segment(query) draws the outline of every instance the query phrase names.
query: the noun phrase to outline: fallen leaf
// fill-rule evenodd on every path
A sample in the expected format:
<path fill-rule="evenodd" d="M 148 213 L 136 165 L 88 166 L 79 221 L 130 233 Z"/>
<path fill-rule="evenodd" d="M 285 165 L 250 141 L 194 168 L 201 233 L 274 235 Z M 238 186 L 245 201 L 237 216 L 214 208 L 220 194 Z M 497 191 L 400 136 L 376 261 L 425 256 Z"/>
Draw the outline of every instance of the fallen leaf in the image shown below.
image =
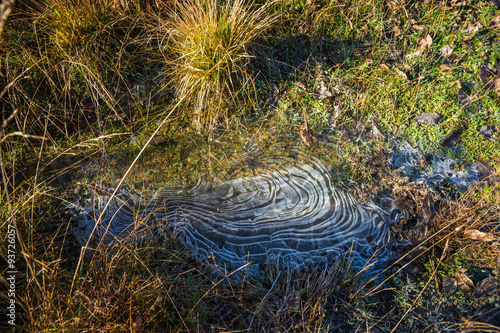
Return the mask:
<path fill-rule="evenodd" d="M 445 57 L 446 57 L 452 54 L 454 47 L 455 46 L 449 45 L 444 45 L 440 50 L 440 54 Z"/>
<path fill-rule="evenodd" d="M 278 86 L 274 84 L 271 84 L 269 88 L 268 95 L 268 100 L 269 105 L 273 106 L 277 106 L 279 99 L 280 92 Z"/>
<path fill-rule="evenodd" d="M 322 100 L 329 97 L 333 96 L 331 92 L 328 90 L 326 84 L 323 82 L 325 81 L 320 81 L 318 85 L 315 90 L 315 94 L 316 94 L 315 98 L 319 100 Z"/>
<path fill-rule="evenodd" d="M 460 89 L 458 94 L 457 97 L 458 102 L 463 106 L 469 103 L 471 99 L 471 98 L 468 94 L 463 91 L 463 89 Z"/>
<path fill-rule="evenodd" d="M 399 25 L 397 25 L 392 29 L 393 33 L 393 36 L 396 37 L 400 35 L 401 35 L 401 29 Z"/>
<path fill-rule="evenodd" d="M 331 111 L 330 126 L 331 128 L 335 128 L 336 127 L 336 123 L 342 112 L 342 110 L 341 106 L 335 105 L 334 105 Z"/>
<path fill-rule="evenodd" d="M 418 46 L 417 50 L 423 50 L 431 45 L 433 41 L 431 36 L 428 34 L 425 35 L 420 37 L 417 41 Z"/>
<path fill-rule="evenodd" d="M 422 208 L 420 215 L 421 219 L 427 223 L 428 225 L 432 226 L 432 222 L 436 214 L 434 202 L 431 195 L 428 192 L 423 199 Z"/>
<path fill-rule="evenodd" d="M 500 28 L 500 14 L 489 21 L 488 26 L 488 27 L 493 29 L 494 28 Z"/>
<path fill-rule="evenodd" d="M 482 28 L 482 24 L 478 21 L 477 22 L 473 24 L 469 24 L 465 31 L 465 33 L 470 34 L 472 33 L 473 34 L 478 31 Z"/>
<path fill-rule="evenodd" d="M 441 145 L 445 147 L 452 147 L 456 145 L 460 140 L 461 135 L 460 132 L 456 131 L 449 134 L 441 141 Z"/>
<path fill-rule="evenodd" d="M 385 64 L 380 64 L 380 67 L 385 70 L 389 70 L 389 67 Z"/>
<path fill-rule="evenodd" d="M 418 32 L 423 30 L 425 28 L 422 26 L 418 25 L 414 24 L 416 25 L 412 25 L 411 28 L 413 30 L 415 31 L 413 32 Z"/>
<path fill-rule="evenodd" d="M 307 24 L 308 23 L 304 22 L 303 23 L 299 25 L 298 30 L 300 34 L 305 34 L 307 33 L 309 29 Z"/>
<path fill-rule="evenodd" d="M 304 82 L 300 81 L 297 81 L 293 83 L 299 88 L 303 90 L 307 90 L 307 88 Z"/>
<path fill-rule="evenodd" d="M 490 242 L 498 240 L 498 238 L 493 235 L 494 234 L 479 231 L 479 230 L 474 229 L 470 229 L 465 231 L 464 232 L 464 236 L 470 239 L 474 240 L 478 240 L 486 242 Z"/>
<path fill-rule="evenodd" d="M 120 121 L 126 118 L 126 114 L 122 112 L 123 113 L 117 113 L 111 114 L 105 117 L 105 119 L 113 121 Z"/>
<path fill-rule="evenodd" d="M 375 121 L 376 120 L 372 120 L 372 132 L 375 137 L 384 138 L 386 137 L 382 130 L 381 129 Z"/>
<path fill-rule="evenodd" d="M 425 168 L 433 164 L 433 160 L 434 158 L 432 154 L 428 153 L 427 153 L 423 155 L 420 161 L 421 168 Z M 425 199 L 424 197 L 424 201 L 425 203 Z"/>
<path fill-rule="evenodd" d="M 488 84 L 490 81 L 490 76 L 494 74 L 489 68 L 488 63 L 487 63 L 480 67 L 479 74 L 481 79 L 484 84 Z"/>
<path fill-rule="evenodd" d="M 463 273 L 459 271 L 458 270 L 455 274 L 455 278 L 457 282 L 457 285 L 460 290 L 465 293 L 472 293 L 474 290 L 474 285 L 472 281 L 468 276 Z"/>
<path fill-rule="evenodd" d="M 494 184 L 495 180 L 499 177 L 493 176 L 492 178 L 492 175 L 496 173 L 496 170 L 488 163 L 484 161 L 480 160 L 479 159 L 476 163 L 478 170 L 478 177 L 479 181 L 482 181 L 486 179 L 490 184 Z"/>
<path fill-rule="evenodd" d="M 300 130 L 300 136 L 306 146 L 311 147 L 314 142 L 313 133 L 312 129 L 308 122 L 306 121 L 301 125 Z"/>
<path fill-rule="evenodd" d="M 448 60 L 456 64 L 460 62 L 468 59 L 468 58 L 465 54 L 461 53 L 460 53 L 456 55 L 454 54 L 450 54 L 452 55 L 448 56 Z"/>
<path fill-rule="evenodd" d="M 418 56 L 422 54 L 422 51 L 420 50 L 418 50 L 413 53 L 405 55 L 405 59 L 409 59 L 408 60 Z"/>
<path fill-rule="evenodd" d="M 464 2 L 459 2 L 459 0 L 451 0 L 450 2 L 451 8 L 459 7 L 461 6 L 465 6 L 466 3 Z"/>
<path fill-rule="evenodd" d="M 499 326 L 500 326 L 500 307 L 496 307 L 488 306 L 484 305 L 486 306 L 482 306 L 479 310 L 478 309 L 475 316 L 482 322 L 495 328 Z M 472 324 L 471 326 L 468 327 L 472 327 Z M 483 332 L 485 332 L 484 329 Z"/>
<path fill-rule="evenodd" d="M 423 51 L 432 44 L 432 38 L 429 34 L 425 34 L 427 35 L 422 36 L 417 40 L 417 44 L 418 46 L 414 53 L 409 54 L 405 55 L 406 60 L 407 59 L 411 59 L 418 56 L 422 54 Z"/>
<path fill-rule="evenodd" d="M 335 105 L 334 107 L 333 105 L 332 114 L 332 118 L 335 120 L 341 115 L 342 111 L 342 110 L 341 106 L 337 105 Z"/>
<path fill-rule="evenodd" d="M 494 128 L 489 125 L 485 125 L 481 127 L 476 131 L 483 136 L 484 136 L 485 139 L 489 139 L 494 133 Z"/>
<path fill-rule="evenodd" d="M 495 78 L 492 84 L 492 90 L 495 91 L 500 91 L 500 77 L 496 77 L 498 78 Z"/>
<path fill-rule="evenodd" d="M 396 72 L 397 73 L 402 77 L 407 80 L 408 78 L 406 74 L 402 71 L 396 67 L 394 67 L 394 69 Z"/>
<path fill-rule="evenodd" d="M 479 296 L 486 293 L 487 294 L 493 294 L 498 288 L 500 283 L 500 279 L 492 277 L 490 277 L 481 281 L 477 284 L 475 293 L 478 297 Z"/>
<path fill-rule="evenodd" d="M 444 277 L 442 280 L 442 284 L 444 292 L 449 293 L 451 294 L 456 292 L 458 287 L 456 278 L 450 277 Z"/>
<path fill-rule="evenodd" d="M 411 211 L 416 207 L 415 203 L 412 198 L 406 197 L 397 197 L 397 198 L 393 200 L 393 206 L 398 209 L 402 211 Z"/>
<path fill-rule="evenodd" d="M 442 63 L 439 67 L 440 70 L 444 72 L 448 72 L 453 70 L 454 68 L 454 67 L 449 65 L 443 64 Z"/>
<path fill-rule="evenodd" d="M 388 5 L 391 10 L 396 10 L 400 8 L 401 6 L 405 4 L 404 1 L 398 0 L 388 0 Z"/>

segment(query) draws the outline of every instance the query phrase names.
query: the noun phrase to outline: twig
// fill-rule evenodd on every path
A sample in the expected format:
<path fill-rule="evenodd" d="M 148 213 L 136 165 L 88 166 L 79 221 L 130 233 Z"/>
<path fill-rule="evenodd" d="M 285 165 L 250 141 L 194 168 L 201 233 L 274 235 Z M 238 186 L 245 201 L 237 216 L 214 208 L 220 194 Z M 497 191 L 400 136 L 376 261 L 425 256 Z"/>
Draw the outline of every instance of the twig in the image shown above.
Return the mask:
<path fill-rule="evenodd" d="M 5 129 L 10 121 L 13 119 L 18 112 L 18 109 L 15 109 L 11 115 L 6 119 L 3 121 L 2 125 L 2 129 Z"/>
<path fill-rule="evenodd" d="M 49 139 L 43 136 L 40 136 L 28 134 L 26 134 L 22 132 L 17 131 L 8 134 L 4 136 L 0 139 L 0 144 L 1 144 L 6 141 L 7 138 L 14 136 L 20 136 L 25 138 L 34 139 L 47 140 Z"/>
<path fill-rule="evenodd" d="M 2 34 L 4 25 L 6 21 L 12 10 L 12 5 L 14 2 L 14 0 L 3 0 L 0 6 L 0 35 Z"/>

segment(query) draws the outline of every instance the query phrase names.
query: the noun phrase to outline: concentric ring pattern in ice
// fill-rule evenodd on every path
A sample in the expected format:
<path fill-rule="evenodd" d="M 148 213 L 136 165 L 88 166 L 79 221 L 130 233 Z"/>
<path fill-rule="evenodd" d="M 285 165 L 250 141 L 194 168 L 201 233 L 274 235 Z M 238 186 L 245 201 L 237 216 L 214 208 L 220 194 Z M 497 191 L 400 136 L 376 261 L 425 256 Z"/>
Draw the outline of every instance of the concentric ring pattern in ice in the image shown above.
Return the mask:
<path fill-rule="evenodd" d="M 103 214 L 102 209 L 109 200 L 107 196 L 99 196 L 100 204 L 87 208 L 80 219 L 76 233 L 82 243 L 95 244 L 98 240 L 106 243 L 127 241 L 131 235 L 142 237 L 148 235 L 173 234 L 188 246 L 200 259 L 223 268 L 228 272 L 250 263 L 249 267 L 275 260 L 296 267 L 306 264 L 329 264 L 347 253 L 356 269 L 362 269 L 365 265 L 375 263 L 374 267 L 383 268 L 390 255 L 389 245 L 391 234 L 385 213 L 372 203 L 361 204 L 351 195 L 333 186 L 329 171 L 320 163 L 313 162 L 270 171 L 255 177 L 241 178 L 228 181 L 199 181 L 197 185 L 189 189 L 167 188 L 149 200 L 122 191 L 112 200 Z"/>

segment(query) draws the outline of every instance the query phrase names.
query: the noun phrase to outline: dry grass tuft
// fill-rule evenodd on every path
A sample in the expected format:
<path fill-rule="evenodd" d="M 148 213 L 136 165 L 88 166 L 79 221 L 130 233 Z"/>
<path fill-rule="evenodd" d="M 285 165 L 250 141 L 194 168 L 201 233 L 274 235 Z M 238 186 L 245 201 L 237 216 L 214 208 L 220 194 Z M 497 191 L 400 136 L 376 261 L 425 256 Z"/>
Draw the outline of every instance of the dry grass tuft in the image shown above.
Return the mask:
<path fill-rule="evenodd" d="M 242 94 L 238 94 L 238 90 L 250 79 L 246 67 L 250 54 L 248 50 L 249 45 L 273 23 L 275 16 L 269 17 L 266 12 L 267 5 L 255 9 L 241 0 L 221 2 L 216 0 L 187 0 L 179 3 L 166 19 L 158 15 L 155 25 L 154 35 L 161 40 L 160 47 L 163 51 L 164 60 L 168 67 L 167 72 L 179 96 L 186 98 L 191 102 L 193 109 L 193 123 L 199 131 L 202 127 L 213 125 L 224 115 L 232 101 L 243 98 Z"/>

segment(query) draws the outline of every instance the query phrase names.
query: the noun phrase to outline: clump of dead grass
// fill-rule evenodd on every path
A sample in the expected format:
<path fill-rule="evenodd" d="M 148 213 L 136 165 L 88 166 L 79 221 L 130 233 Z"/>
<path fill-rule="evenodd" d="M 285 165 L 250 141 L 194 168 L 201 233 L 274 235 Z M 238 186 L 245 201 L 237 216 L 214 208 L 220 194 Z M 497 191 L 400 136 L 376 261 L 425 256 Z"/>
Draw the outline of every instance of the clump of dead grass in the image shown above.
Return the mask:
<path fill-rule="evenodd" d="M 256 8 L 242 0 L 230 1 L 204 0 L 187 0 L 178 3 L 166 19 L 158 15 L 153 27 L 155 38 L 160 38 L 160 47 L 164 52 L 164 60 L 167 67 L 167 74 L 180 97 L 188 100 L 194 109 L 192 113 L 193 123 L 198 130 L 209 125 L 214 125 L 226 112 L 232 101 L 242 99 L 244 94 L 238 94 L 239 89 L 250 79 L 246 66 L 251 55 L 248 48 L 275 20 L 274 16 L 269 17 L 266 11 L 267 5 Z"/>

